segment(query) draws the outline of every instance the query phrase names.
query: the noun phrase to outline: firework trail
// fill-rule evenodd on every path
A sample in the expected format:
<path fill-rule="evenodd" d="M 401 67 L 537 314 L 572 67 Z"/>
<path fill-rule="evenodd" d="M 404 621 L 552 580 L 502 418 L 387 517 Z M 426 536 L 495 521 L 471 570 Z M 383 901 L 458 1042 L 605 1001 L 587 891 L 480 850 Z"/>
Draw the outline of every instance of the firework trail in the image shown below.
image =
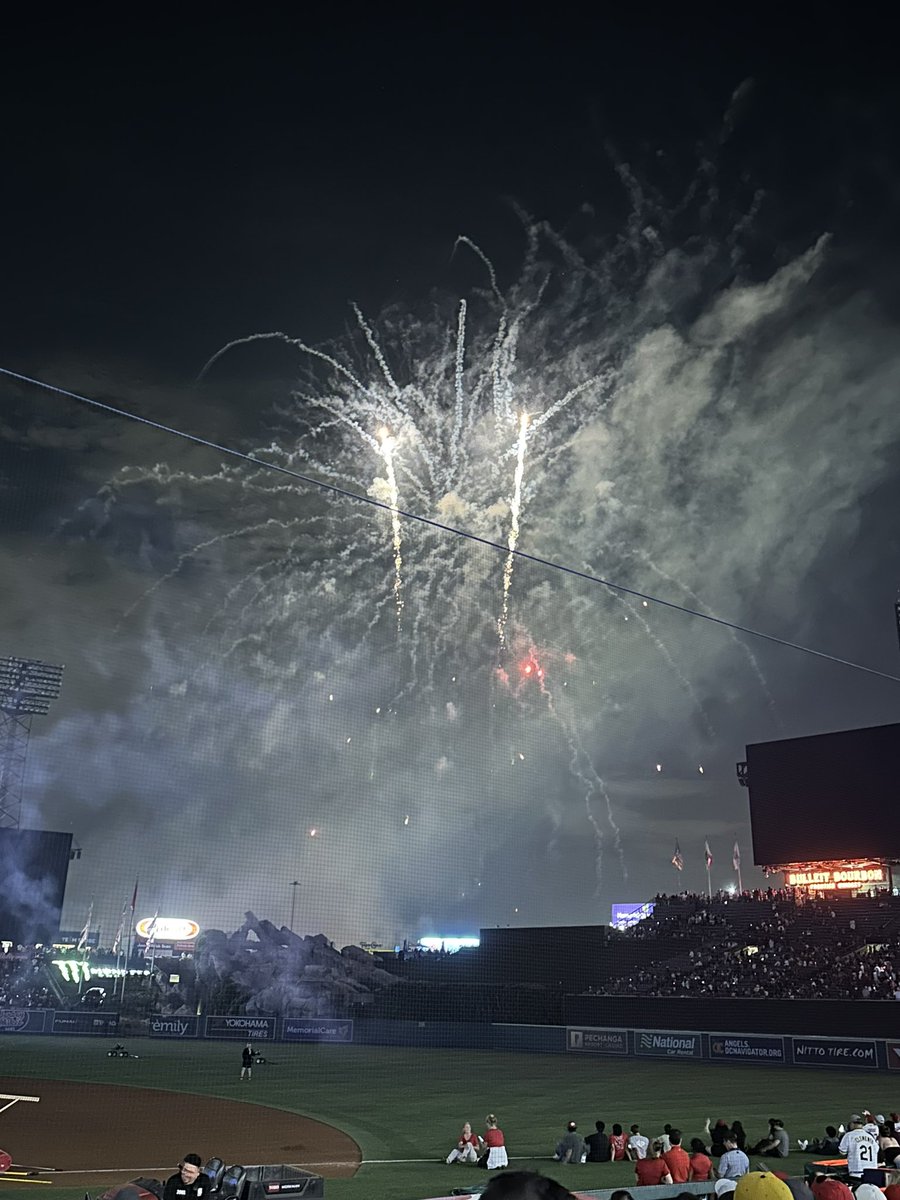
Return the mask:
<path fill-rule="evenodd" d="M 775 700 L 771 692 L 766 678 L 755 655 L 744 639 L 740 638 L 733 629 L 729 629 L 728 634 L 732 643 L 739 647 L 750 666 L 762 690 L 772 714 L 773 719 L 779 728 L 783 728 L 783 722 L 778 712 Z M 717 617 L 716 610 L 702 601 L 695 591 L 682 581 L 672 576 L 651 559 L 647 554 L 641 552 L 640 557 L 659 577 L 681 589 L 688 598 L 697 605 L 703 605 L 706 611 Z"/>
<path fill-rule="evenodd" d="M 520 531 L 520 518 L 522 502 L 522 489 L 525 467 L 525 459 L 529 421 L 528 413 L 522 412 L 519 419 L 519 433 L 516 446 L 516 465 L 514 479 L 513 494 L 510 505 L 510 527 L 508 537 L 508 551 L 503 570 L 502 605 L 497 627 L 501 651 L 505 648 L 506 628 L 509 612 L 509 601 L 515 557 Z"/>
<path fill-rule="evenodd" d="M 393 461 L 394 440 L 390 435 L 388 430 L 383 428 L 379 433 L 379 437 L 386 470 L 390 508 L 394 565 L 394 596 L 396 608 L 398 633 L 400 632 L 403 607 L 402 578 L 402 533 L 398 509 L 399 497 Z"/>
<path fill-rule="evenodd" d="M 546 699 L 548 712 L 562 730 L 570 755 L 568 767 L 572 775 L 580 784 L 584 794 L 585 816 L 593 834 L 595 849 L 595 898 L 600 896 L 604 877 L 604 862 L 605 834 L 593 810 L 593 798 L 599 792 L 605 802 L 607 822 L 613 835 L 614 848 L 618 858 L 623 880 L 628 879 L 628 870 L 621 838 L 621 832 L 615 817 L 612 801 L 603 779 L 597 771 L 581 741 L 571 708 L 567 704 L 565 713 L 556 702 L 548 684 L 546 673 L 542 669 L 537 673 L 541 695 Z"/>

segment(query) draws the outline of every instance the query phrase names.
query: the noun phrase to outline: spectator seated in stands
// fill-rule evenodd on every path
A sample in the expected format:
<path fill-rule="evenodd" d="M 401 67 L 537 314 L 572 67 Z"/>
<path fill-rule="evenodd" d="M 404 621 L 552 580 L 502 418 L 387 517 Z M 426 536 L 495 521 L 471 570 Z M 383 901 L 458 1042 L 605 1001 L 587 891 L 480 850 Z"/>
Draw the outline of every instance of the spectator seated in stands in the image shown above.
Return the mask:
<path fill-rule="evenodd" d="M 577 1133 L 577 1123 L 571 1120 L 567 1126 L 565 1134 L 556 1147 L 554 1157 L 555 1161 L 568 1164 L 581 1164 L 586 1153 L 585 1142 L 581 1135 Z"/>
<path fill-rule="evenodd" d="M 720 1182 L 727 1179 L 736 1181 L 748 1172 L 750 1167 L 749 1159 L 746 1153 L 738 1148 L 736 1138 L 731 1130 L 725 1137 L 724 1150 L 720 1158 L 717 1170 Z"/>
<path fill-rule="evenodd" d="M 881 1161 L 893 1166 L 900 1155 L 900 1142 L 897 1137 L 892 1122 L 881 1122 L 879 1133 L 879 1145 L 881 1153 Z"/>
<path fill-rule="evenodd" d="M 682 1136 L 680 1130 L 671 1129 L 669 1136 L 671 1146 L 669 1150 L 663 1153 L 663 1157 L 668 1167 L 673 1183 L 680 1184 L 688 1181 L 690 1174 L 690 1157 L 681 1145 Z"/>
<path fill-rule="evenodd" d="M 713 1163 L 706 1151 L 706 1146 L 700 1138 L 693 1138 L 690 1143 L 690 1165 L 689 1182 L 706 1182 L 712 1179 Z"/>
<path fill-rule="evenodd" d="M 635 1161 L 635 1171 L 636 1183 L 641 1186 L 666 1184 L 671 1185 L 673 1181 L 669 1168 L 663 1156 L 662 1145 L 658 1140 L 654 1140 L 649 1146 L 646 1157 Z"/>
<path fill-rule="evenodd" d="M 558 1182 L 531 1172 L 503 1172 L 492 1179 L 481 1196 L 481 1200 L 571 1200 L 571 1193 Z M 626 1197 L 629 1193 L 620 1193 Z"/>

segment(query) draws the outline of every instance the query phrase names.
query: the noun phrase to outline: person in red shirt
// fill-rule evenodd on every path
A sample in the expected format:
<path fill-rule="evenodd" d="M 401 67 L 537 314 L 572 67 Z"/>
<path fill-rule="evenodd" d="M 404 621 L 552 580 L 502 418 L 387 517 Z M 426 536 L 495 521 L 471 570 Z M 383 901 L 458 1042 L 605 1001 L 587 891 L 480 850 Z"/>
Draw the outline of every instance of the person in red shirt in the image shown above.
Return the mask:
<path fill-rule="evenodd" d="M 662 1156 L 667 1165 L 674 1184 L 680 1184 L 688 1181 L 690 1174 L 690 1158 L 681 1145 L 681 1131 L 673 1128 L 669 1135 L 671 1148 Z"/>
<path fill-rule="evenodd" d="M 450 1154 L 445 1161 L 449 1164 L 457 1162 L 470 1163 L 476 1163 L 481 1151 L 481 1138 L 473 1131 L 470 1123 L 466 1122 L 463 1127 L 455 1149 Z"/>
<path fill-rule="evenodd" d="M 620 1124 L 617 1123 L 612 1126 L 612 1131 L 609 1140 L 612 1161 L 620 1161 L 625 1159 L 627 1139 Z"/>
<path fill-rule="evenodd" d="M 660 1142 L 655 1141 L 650 1144 L 645 1160 L 638 1159 L 634 1162 L 636 1183 L 642 1186 L 649 1185 L 672 1184 L 672 1177 L 668 1167 L 662 1155 L 662 1146 Z"/>
<path fill-rule="evenodd" d="M 499 1129 L 497 1119 L 494 1114 L 489 1114 L 486 1119 L 486 1129 L 483 1140 L 487 1150 L 478 1161 L 478 1165 L 490 1170 L 495 1168 L 508 1166 L 508 1159 L 503 1132 Z"/>
<path fill-rule="evenodd" d="M 690 1165 L 689 1182 L 707 1182 L 711 1180 L 712 1164 L 703 1141 L 698 1138 L 693 1138 L 690 1144 Z"/>

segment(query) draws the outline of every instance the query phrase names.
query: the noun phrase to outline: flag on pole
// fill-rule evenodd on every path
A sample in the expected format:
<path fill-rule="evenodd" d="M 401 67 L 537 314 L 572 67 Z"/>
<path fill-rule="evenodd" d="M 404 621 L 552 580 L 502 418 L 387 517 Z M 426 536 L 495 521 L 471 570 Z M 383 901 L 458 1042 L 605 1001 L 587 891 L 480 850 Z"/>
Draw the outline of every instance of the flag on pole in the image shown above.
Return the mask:
<path fill-rule="evenodd" d="M 704 847 L 705 860 L 707 871 L 711 866 L 713 861 L 713 857 L 707 840 L 705 840 Z"/>
<path fill-rule="evenodd" d="M 94 898 L 92 896 L 86 921 L 76 946 L 76 952 L 81 952 L 86 948 L 91 927 L 94 903 Z"/>
<path fill-rule="evenodd" d="M 736 840 L 733 850 L 733 867 L 736 872 L 740 872 L 741 860 L 740 849 L 737 841 Z"/>
<path fill-rule="evenodd" d="M 157 909 L 147 931 L 145 947 L 144 948 L 144 956 L 151 949 L 156 937 L 156 929 L 159 913 L 159 909 Z"/>
<path fill-rule="evenodd" d="M 128 911 L 128 903 L 126 899 L 121 912 L 120 921 L 112 949 L 112 952 L 118 956 L 121 948 L 124 935 L 125 927 Z"/>
<path fill-rule="evenodd" d="M 675 850 L 671 860 L 672 864 L 678 871 L 682 871 L 684 866 L 684 859 L 677 839 L 676 838 Z"/>
<path fill-rule="evenodd" d="M 138 892 L 138 879 L 136 878 L 134 889 L 130 905 L 130 911 L 133 918 L 133 916 L 135 911 Z"/>

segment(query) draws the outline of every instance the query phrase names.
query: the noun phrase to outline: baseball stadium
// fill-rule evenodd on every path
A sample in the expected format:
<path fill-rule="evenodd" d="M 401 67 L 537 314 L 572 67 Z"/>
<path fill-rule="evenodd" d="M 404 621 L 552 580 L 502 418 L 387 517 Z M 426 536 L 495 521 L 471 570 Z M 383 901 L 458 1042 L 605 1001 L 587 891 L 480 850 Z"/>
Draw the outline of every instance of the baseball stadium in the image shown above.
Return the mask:
<path fill-rule="evenodd" d="M 582 12 L 434 6 L 138 14 L 18 9 L 0 81 L 6 130 L 0 384 L 0 1200 L 448 1200 L 733 1200 L 900 1200 L 900 659 L 900 407 L 895 50 L 875 33 L 854 60 L 851 18 L 770 29 L 757 11 L 719 5 L 709 25 L 691 10 L 591 7 Z"/>

